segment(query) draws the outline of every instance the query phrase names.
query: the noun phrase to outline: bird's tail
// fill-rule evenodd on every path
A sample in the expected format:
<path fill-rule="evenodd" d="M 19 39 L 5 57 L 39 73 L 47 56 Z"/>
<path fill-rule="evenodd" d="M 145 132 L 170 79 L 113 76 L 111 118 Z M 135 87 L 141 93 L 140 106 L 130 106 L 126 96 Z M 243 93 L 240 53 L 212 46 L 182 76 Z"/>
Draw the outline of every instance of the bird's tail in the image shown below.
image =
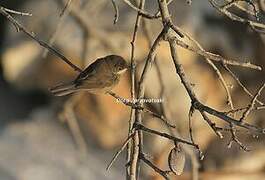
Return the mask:
<path fill-rule="evenodd" d="M 74 83 L 75 82 L 70 82 L 68 83 L 60 84 L 56 86 L 49 89 L 53 95 L 58 96 L 64 96 L 75 92 L 77 89 Z"/>

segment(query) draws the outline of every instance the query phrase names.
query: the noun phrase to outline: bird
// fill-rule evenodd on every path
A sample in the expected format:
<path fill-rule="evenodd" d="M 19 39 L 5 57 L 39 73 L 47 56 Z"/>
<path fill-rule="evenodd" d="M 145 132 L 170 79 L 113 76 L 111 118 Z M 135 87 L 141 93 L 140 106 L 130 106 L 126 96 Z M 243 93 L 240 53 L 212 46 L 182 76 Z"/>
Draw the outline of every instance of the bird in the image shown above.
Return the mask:
<path fill-rule="evenodd" d="M 86 91 L 93 94 L 106 93 L 112 90 L 119 82 L 121 75 L 125 73 L 129 68 L 128 64 L 122 56 L 116 55 L 110 55 L 96 59 L 93 63 L 89 65 L 72 81 L 65 83 L 59 84 L 51 88 L 50 87 L 50 91 L 53 95 L 58 96 L 63 96 L 71 94 L 80 91 Z"/>

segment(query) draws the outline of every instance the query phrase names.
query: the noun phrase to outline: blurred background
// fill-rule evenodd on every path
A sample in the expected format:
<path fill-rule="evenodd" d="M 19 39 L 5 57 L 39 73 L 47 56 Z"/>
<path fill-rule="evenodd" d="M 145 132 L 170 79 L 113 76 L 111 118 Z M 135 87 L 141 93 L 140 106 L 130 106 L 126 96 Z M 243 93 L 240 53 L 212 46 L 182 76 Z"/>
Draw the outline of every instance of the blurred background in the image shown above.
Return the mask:
<path fill-rule="evenodd" d="M 125 179 L 125 152 L 120 156 L 109 172 L 105 170 L 113 155 L 127 137 L 130 109 L 126 107 L 108 95 L 91 95 L 87 93 L 80 93 L 65 97 L 55 97 L 47 90 L 56 84 L 74 79 L 77 74 L 73 70 L 57 57 L 47 52 L 35 42 L 16 30 L 6 19 L 1 16 L 0 21 L 0 171 L 0 180 L 44 180 Z M 77 65 L 83 68 L 98 58 L 110 54 L 119 54 L 129 61 L 131 48 L 130 44 L 136 16 L 136 12 L 122 1 L 117 1 L 120 13 L 118 23 L 113 26 L 114 12 L 111 2 L 106 0 L 74 0 L 69 9 L 61 18 L 60 14 L 65 4 L 63 0 L 1 0 L 0 5 L 10 9 L 32 13 L 32 17 L 14 15 L 26 28 L 34 32 L 38 37 L 46 42 L 53 41 L 53 46 Z M 253 31 L 246 25 L 234 22 L 224 17 L 211 7 L 207 0 L 192 2 L 191 6 L 184 1 L 175 1 L 169 4 L 173 22 L 194 37 L 205 49 L 242 62 L 249 58 L 252 63 L 265 67 L 265 36 Z M 240 140 L 250 148 L 251 152 L 244 152 L 235 144 L 230 148 L 226 148 L 230 138 L 228 133 L 224 139 L 219 139 L 196 112 L 193 119 L 195 141 L 199 144 L 205 155 L 204 160 L 200 161 L 200 179 L 241 179 L 247 179 L 258 180 L 265 179 L 265 165 L 264 136 L 256 138 L 244 131 L 238 134 Z M 188 118 L 190 100 L 176 75 L 167 44 L 162 43 L 159 49 L 157 62 L 162 72 L 162 79 L 165 85 L 165 93 L 164 102 L 168 112 L 167 117 L 177 126 L 177 130 L 183 138 L 189 139 Z M 229 110 L 226 100 L 226 93 L 215 73 L 202 57 L 183 49 L 179 48 L 178 55 L 200 99 L 204 103 L 221 111 Z M 163 169 L 168 169 L 167 157 L 173 144 L 166 140 L 148 135 L 145 139 L 145 149 L 152 157 L 152 161 Z M 231 68 L 247 88 L 254 94 L 264 81 L 265 71 L 259 71 L 236 67 Z M 245 107 L 251 100 L 221 66 L 216 63 L 229 85 L 235 107 Z M 149 49 L 148 42 L 141 29 L 136 42 L 137 75 L 140 74 Z M 154 67 L 147 79 L 146 98 L 160 98 L 161 87 Z M 130 80 L 128 73 L 113 91 L 125 98 L 130 98 Z M 157 119 L 146 115 L 143 120 L 146 126 L 165 132 L 169 130 Z M 249 114 L 248 122 L 265 128 L 264 110 Z M 159 20 L 148 20 L 147 23 L 154 41 L 162 26 Z M 184 173 L 172 179 L 191 179 L 191 158 L 187 153 Z M 142 179 L 161 179 L 158 175 L 147 167 L 143 165 Z M 158 7 L 152 0 L 147 0 L 146 5 L 147 11 L 155 13 Z M 264 0 L 260 0 L 257 4 L 262 15 L 261 20 L 264 24 Z M 153 111 L 160 112 L 159 104 L 147 104 Z M 259 99 L 265 101 L 265 92 Z M 244 8 L 252 8 L 243 3 Z M 222 121 L 217 121 L 218 125 L 222 125 Z M 241 11 L 236 13 L 244 15 Z"/>

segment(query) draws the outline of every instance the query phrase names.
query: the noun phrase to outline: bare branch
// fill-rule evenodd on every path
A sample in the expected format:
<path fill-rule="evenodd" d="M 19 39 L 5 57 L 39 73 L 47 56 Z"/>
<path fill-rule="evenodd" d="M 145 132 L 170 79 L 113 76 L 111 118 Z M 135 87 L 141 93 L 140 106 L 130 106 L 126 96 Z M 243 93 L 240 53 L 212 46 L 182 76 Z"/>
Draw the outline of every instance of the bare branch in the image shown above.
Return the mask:
<path fill-rule="evenodd" d="M 244 62 L 242 63 L 235 60 L 233 60 L 227 59 L 219 55 L 202 50 L 198 50 L 190 46 L 182 41 L 177 39 L 178 38 L 173 38 L 176 44 L 183 48 L 191 51 L 195 53 L 205 57 L 206 58 L 210 59 L 214 61 L 220 62 L 224 64 L 236 66 L 240 66 L 242 67 L 254 69 L 258 70 L 262 70 L 263 69 L 259 66 L 252 64 L 249 62 Z"/>
<path fill-rule="evenodd" d="M 119 150 L 117 151 L 108 165 L 106 169 L 108 171 L 111 167 L 120 154 L 126 147 L 130 141 L 133 136 L 134 136 L 135 132 L 133 133 L 127 137 L 127 138 L 124 142 Z"/>
<path fill-rule="evenodd" d="M 265 87 L 265 82 L 259 89 L 257 93 L 255 95 L 251 101 L 251 103 L 248 107 L 243 113 L 242 118 L 241 116 L 240 121 L 243 121 L 249 114 L 254 108 L 254 106 L 257 100 L 258 96 L 260 96 L 260 95 L 262 91 Z"/>
<path fill-rule="evenodd" d="M 223 129 L 218 127 L 217 127 L 215 123 L 212 122 L 206 114 L 205 112 L 201 112 L 201 114 L 203 117 L 203 118 L 209 125 L 220 139 L 224 138 L 223 137 L 222 133 L 220 131 Z"/>
<path fill-rule="evenodd" d="M 141 16 L 149 19 L 156 19 L 162 17 L 159 15 L 153 15 L 147 12 L 140 8 L 138 8 L 134 5 L 128 0 L 122 0 L 133 9 L 137 11 L 139 13 L 140 13 Z"/>
<path fill-rule="evenodd" d="M 237 83 L 243 90 L 246 94 L 252 98 L 255 96 L 243 85 L 243 84 L 235 74 L 231 69 L 230 71 L 230 69 L 227 65 L 223 64 L 224 67 L 227 71 L 234 79 Z M 260 105 L 264 105 L 264 103 L 257 99 L 256 102 L 260 104 Z"/>
<path fill-rule="evenodd" d="M 236 21 L 249 25 L 252 29 L 256 30 L 260 29 L 264 31 L 265 29 L 265 24 L 259 23 L 260 22 L 255 22 L 251 20 L 246 19 L 236 15 L 230 12 L 225 8 L 219 7 L 217 3 L 213 0 L 208 0 L 211 5 L 217 10 L 221 13 L 228 17 L 229 18 L 234 21 Z"/>
<path fill-rule="evenodd" d="M 171 34 L 167 32 L 166 37 L 166 38 L 169 43 L 171 51 L 172 58 L 175 65 L 176 71 L 180 78 L 182 83 L 190 97 L 192 104 L 193 107 L 201 112 L 206 112 L 219 118 L 227 122 L 227 123 L 231 123 L 241 127 L 243 127 L 251 131 L 261 133 L 265 133 L 265 130 L 249 124 L 247 123 L 241 122 L 230 117 L 225 114 L 207 106 L 201 104 L 196 96 L 192 86 L 190 82 L 188 81 L 183 67 L 179 61 L 176 53 L 177 49 L 177 45 L 181 44 L 176 42 L 179 41 L 178 39 Z M 171 21 L 166 2 L 163 0 L 159 1 L 158 1 L 160 9 L 162 16 L 164 26 L 168 26 L 166 22 L 170 22 Z M 221 60 L 223 60 L 222 57 Z M 190 46 L 186 47 L 187 48 Z"/>
<path fill-rule="evenodd" d="M 157 135 L 173 141 L 173 142 L 186 144 L 194 147 L 198 150 L 199 150 L 199 146 L 198 145 L 191 142 L 189 142 L 185 140 L 178 138 L 177 138 L 166 133 L 162 133 L 158 131 L 150 129 L 141 124 L 137 124 L 137 123 L 134 125 L 135 129 L 141 130 L 145 132 Z"/>
<path fill-rule="evenodd" d="M 135 88 L 136 78 L 136 70 L 135 51 L 135 46 L 138 29 L 140 24 L 141 18 L 140 12 L 138 12 L 136 18 L 131 43 L 131 59 L 130 57 L 131 69 L 130 73 L 131 81 L 131 98 L 134 99 L 136 98 L 135 91 L 136 93 L 136 86 Z M 135 133 L 134 137 L 134 141 L 133 144 L 129 142 L 127 149 L 127 155 L 126 159 L 129 166 L 126 167 L 126 173 L 127 179 L 136 179 L 136 177 L 135 176 L 131 176 L 131 172 L 133 172 L 133 174 L 136 174 L 137 158 L 139 154 L 136 146 L 139 144 L 139 140 L 136 138 L 139 138 L 138 134 L 136 135 Z M 134 108 L 131 108 L 129 123 L 129 128 L 128 133 L 129 135 L 132 131 L 134 122 L 135 122 L 135 112 L 136 112 Z M 145 1 L 141 0 L 139 4 L 141 11 L 144 7 Z"/>
<path fill-rule="evenodd" d="M 75 65 L 63 55 L 52 47 L 50 46 L 45 42 L 36 37 L 36 35 L 32 32 L 29 31 L 15 19 L 1 6 L 0 7 L 0 14 L 1 14 L 5 17 L 16 27 L 18 31 L 22 31 L 24 33 L 32 39 L 39 43 L 39 45 L 40 45 L 45 48 L 52 52 L 52 53 L 56 55 L 60 58 L 66 63 L 73 69 L 76 71 L 81 72 L 82 72 L 82 69 L 81 69 Z"/>
<path fill-rule="evenodd" d="M 200 110 L 200 111 L 204 111 L 225 121 L 228 123 L 232 123 L 240 127 L 247 129 L 251 132 L 253 132 L 263 134 L 265 133 L 265 129 L 257 127 L 253 125 L 243 122 L 240 121 L 230 117 L 225 114 L 226 113 L 220 112 L 214 109 L 204 105 L 199 102 L 194 102 L 196 103 L 193 103 L 194 108 Z"/>
<path fill-rule="evenodd" d="M 141 154 L 140 157 L 140 159 L 150 167 L 156 172 L 166 179 L 167 180 L 169 180 L 169 174 L 170 172 L 168 171 L 164 171 L 159 168 L 149 160 L 147 158 L 144 154 Z"/>

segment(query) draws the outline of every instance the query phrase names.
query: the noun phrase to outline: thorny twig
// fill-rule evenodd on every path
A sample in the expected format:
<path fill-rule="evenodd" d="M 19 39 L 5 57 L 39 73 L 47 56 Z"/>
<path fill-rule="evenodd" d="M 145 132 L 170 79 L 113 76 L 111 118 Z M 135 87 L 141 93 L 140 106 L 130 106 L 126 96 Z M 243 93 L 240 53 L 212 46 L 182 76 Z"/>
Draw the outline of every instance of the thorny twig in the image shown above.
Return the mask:
<path fill-rule="evenodd" d="M 223 66 L 226 70 L 237 83 L 249 97 L 253 98 L 254 96 L 243 84 L 239 79 L 234 72 L 230 70 L 230 69 L 227 65 L 223 64 L 222 64 Z M 264 105 L 265 104 L 258 99 L 256 99 L 256 102 L 260 104 L 260 105 Z"/>
<path fill-rule="evenodd" d="M 180 45 L 180 43 L 176 43 L 179 41 L 172 34 L 168 33 L 167 34 L 167 40 L 169 43 L 171 51 L 172 58 L 175 65 L 176 71 L 180 78 L 186 90 L 190 97 L 193 108 L 197 109 L 198 110 L 202 113 L 203 112 L 207 112 L 207 113 L 215 116 L 227 122 L 227 123 L 231 123 L 237 126 L 243 127 L 251 131 L 262 133 L 264 133 L 264 129 L 256 127 L 247 123 L 241 122 L 230 117 L 214 109 L 204 105 L 200 103 L 196 96 L 192 86 L 191 87 L 191 83 L 188 82 L 185 71 L 184 71 L 183 67 L 179 62 L 176 52 L 177 48 L 176 50 L 177 45 Z M 170 17 L 169 13 L 168 8 L 165 1 L 161 0 L 162 1 L 158 1 L 161 13 L 162 13 L 162 18 L 164 22 L 164 26 L 167 24 L 165 23 L 170 21 Z"/>
<path fill-rule="evenodd" d="M 164 29 L 163 29 L 154 42 L 150 50 L 142 73 L 139 82 L 139 86 L 137 92 L 137 99 L 139 99 L 139 100 L 144 98 L 144 92 L 145 94 L 144 88 L 145 90 L 145 85 L 144 81 L 146 80 L 147 74 L 150 71 L 152 63 L 153 62 L 156 55 L 159 44 L 162 40 L 164 32 Z M 134 176 L 135 173 L 137 173 L 137 169 L 139 169 L 139 155 L 142 151 L 143 146 L 142 148 L 143 140 L 142 135 L 140 131 L 139 130 L 137 143 L 134 143 L 134 152 L 132 162 L 136 162 L 135 163 L 136 166 L 132 166 L 131 171 L 131 172 Z M 141 111 L 137 110 L 136 109 L 135 119 L 135 123 L 141 124 L 142 122 L 142 116 Z M 141 100 L 138 104 L 141 108 L 143 105 L 143 101 L 142 103 Z M 133 177 L 132 180 L 136 178 L 134 177 Z"/>
<path fill-rule="evenodd" d="M 141 18 L 140 12 L 138 12 L 136 17 L 132 38 L 130 45 L 131 43 L 131 56 L 130 60 L 131 66 L 131 70 L 130 74 L 131 78 L 131 90 L 130 88 L 131 94 L 131 98 L 134 99 L 136 98 L 136 87 L 135 83 L 137 83 L 136 74 L 136 70 L 135 51 L 135 46 L 138 30 L 140 24 Z M 127 154 L 126 160 L 128 165 L 126 168 L 126 178 L 129 179 L 136 179 L 136 174 L 137 158 L 136 160 L 138 153 L 134 152 L 138 150 L 137 149 L 136 147 L 139 142 L 138 143 L 139 133 L 135 134 L 133 138 L 133 142 L 128 144 L 127 149 Z M 135 122 L 135 112 L 136 112 L 134 108 L 131 108 L 129 123 L 129 128 L 128 133 L 129 135 L 132 131 L 134 122 Z M 146 1 L 141 0 L 139 4 L 140 11 L 144 8 L 145 2 Z"/>
<path fill-rule="evenodd" d="M 262 91 L 265 87 L 265 82 L 259 89 L 257 93 L 255 95 L 251 101 L 250 105 L 248 107 L 243 113 L 242 117 L 240 119 L 240 121 L 246 120 L 245 119 L 254 108 L 254 106 L 257 100 L 258 96 L 260 96 L 260 95 Z"/>
<path fill-rule="evenodd" d="M 210 114 L 218 117 L 229 123 L 229 124 L 233 126 L 234 124 L 238 126 L 240 126 L 246 128 L 251 131 L 256 131 L 264 134 L 264 130 L 262 128 L 258 128 L 254 126 L 247 123 L 242 123 L 230 117 L 225 114 L 215 110 L 211 108 L 200 103 L 197 98 L 190 84 L 187 80 L 184 70 L 181 64 L 178 62 L 176 54 L 176 45 L 179 45 L 187 49 L 192 50 L 198 54 L 202 55 L 212 60 L 219 61 L 225 64 L 235 65 L 239 65 L 243 67 L 253 68 L 256 69 L 260 70 L 260 67 L 249 63 L 239 63 L 236 61 L 229 61 L 225 59 L 218 55 L 207 52 L 201 49 L 199 51 L 191 48 L 185 44 L 183 46 L 183 42 L 179 43 L 176 42 L 180 42 L 176 38 L 172 37 L 167 31 L 168 28 L 172 28 L 168 22 L 171 22 L 166 3 L 164 0 L 160 1 L 158 1 L 158 2 L 160 6 L 160 10 L 164 24 L 164 30 L 167 29 L 164 32 L 170 45 L 172 57 L 176 68 L 176 70 L 182 81 L 182 82 L 186 89 L 191 99 L 193 108 L 199 110 L 204 117 L 210 125 L 215 131 L 217 134 L 220 129 L 216 129 L 218 128 L 212 123 L 211 124 L 209 120 L 205 113 L 206 112 Z M 146 65 L 150 64 L 153 62 L 148 58 L 146 62 Z M 147 66 L 145 66 L 144 71 L 142 72 L 145 72 Z M 141 93 L 141 86 L 139 86 L 139 89 Z M 152 47 L 149 53 L 149 56 L 151 51 L 152 53 Z M 142 74 L 141 78 L 144 78 L 143 74 Z M 219 133 L 220 137 L 223 137 L 220 135 Z M 142 92 L 144 91 L 143 89 Z"/>

